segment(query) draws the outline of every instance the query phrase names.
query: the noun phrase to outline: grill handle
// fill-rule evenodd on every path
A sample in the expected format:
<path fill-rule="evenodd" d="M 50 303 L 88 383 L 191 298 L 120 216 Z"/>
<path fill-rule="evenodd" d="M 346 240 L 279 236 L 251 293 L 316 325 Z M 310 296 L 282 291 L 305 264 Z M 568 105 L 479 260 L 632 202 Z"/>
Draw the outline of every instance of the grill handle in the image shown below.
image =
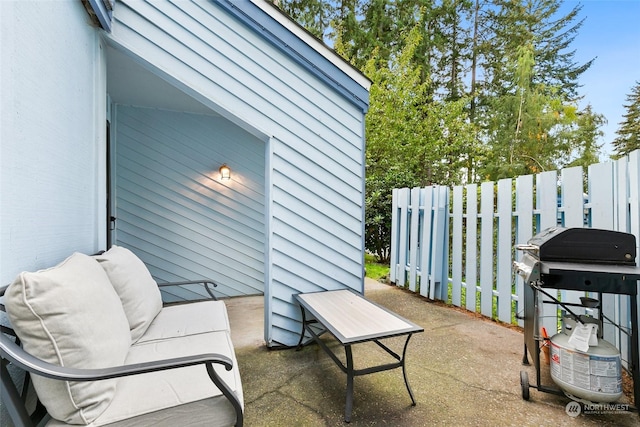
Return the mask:
<path fill-rule="evenodd" d="M 523 251 L 537 251 L 539 248 L 539 246 L 530 244 L 517 244 L 516 246 L 515 244 L 515 249 Z"/>

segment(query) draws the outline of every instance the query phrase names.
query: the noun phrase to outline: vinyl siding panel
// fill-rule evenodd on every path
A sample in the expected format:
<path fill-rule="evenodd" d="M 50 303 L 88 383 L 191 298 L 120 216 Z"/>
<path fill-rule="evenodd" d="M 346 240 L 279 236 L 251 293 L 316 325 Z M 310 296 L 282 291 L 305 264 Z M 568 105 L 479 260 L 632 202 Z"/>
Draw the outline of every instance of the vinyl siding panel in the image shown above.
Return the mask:
<path fill-rule="evenodd" d="M 269 345 L 294 345 L 299 328 L 300 312 L 293 300 L 293 295 L 300 292 L 348 287 L 359 291 L 363 290 L 364 114 L 362 107 L 300 64 L 284 51 L 266 39 L 260 28 L 252 28 L 213 1 L 186 1 L 148 2 L 127 0 L 118 5 L 109 42 L 112 47 L 133 57 L 142 65 L 240 128 L 244 129 L 266 143 L 264 185 L 263 189 L 247 188 L 247 192 L 263 193 L 266 200 L 264 229 L 266 338 Z M 227 216 L 240 205 L 250 208 L 251 204 L 233 195 L 224 200 Z M 254 227 L 256 208 L 238 218 L 238 225 Z M 251 254 L 257 249 L 249 244 L 245 249 Z"/>
<path fill-rule="evenodd" d="M 264 250 L 265 246 L 264 205 L 264 143 L 220 117 L 117 105 L 116 112 L 116 244 L 128 247 L 141 257 L 157 280 L 163 282 L 209 278 L 219 283 L 217 290 L 222 297 L 262 293 L 264 289 Z M 219 181 L 217 168 L 225 162 L 232 166 L 232 181 L 227 184 Z"/>

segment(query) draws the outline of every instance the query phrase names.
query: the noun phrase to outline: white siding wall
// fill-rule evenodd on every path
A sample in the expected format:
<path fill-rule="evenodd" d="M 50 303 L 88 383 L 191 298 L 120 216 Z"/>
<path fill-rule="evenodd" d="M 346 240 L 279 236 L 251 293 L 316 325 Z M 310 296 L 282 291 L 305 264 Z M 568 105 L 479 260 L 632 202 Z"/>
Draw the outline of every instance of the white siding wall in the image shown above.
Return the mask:
<path fill-rule="evenodd" d="M 300 313 L 291 296 L 296 292 L 345 287 L 363 290 L 363 184 L 364 116 L 362 110 L 316 78 L 287 55 L 211 2 L 198 1 L 162 2 L 127 1 L 117 4 L 111 43 L 117 49 L 137 57 L 151 70 L 223 116 L 262 137 L 269 136 L 266 195 L 267 199 L 266 325 L 265 338 L 270 345 L 291 345 L 297 342 Z"/>
<path fill-rule="evenodd" d="M 265 146 L 263 142 L 221 117 L 136 107 L 117 106 L 115 116 L 116 132 L 115 156 L 116 232 L 115 243 L 130 248 L 146 263 L 156 280 L 166 282 L 208 278 L 218 283 L 218 296 L 233 296 L 264 293 L 265 209 Z M 220 181 L 218 169 L 225 162 L 231 167 L 231 181 Z M 183 289 L 179 297 L 188 296 Z"/>
<path fill-rule="evenodd" d="M 106 83 L 103 51 L 97 31 L 89 24 L 89 18 L 80 1 L 0 1 L 0 119 L 0 283 L 7 284 L 21 271 L 49 267 L 76 251 L 91 253 L 105 246 L 105 157 Z"/>

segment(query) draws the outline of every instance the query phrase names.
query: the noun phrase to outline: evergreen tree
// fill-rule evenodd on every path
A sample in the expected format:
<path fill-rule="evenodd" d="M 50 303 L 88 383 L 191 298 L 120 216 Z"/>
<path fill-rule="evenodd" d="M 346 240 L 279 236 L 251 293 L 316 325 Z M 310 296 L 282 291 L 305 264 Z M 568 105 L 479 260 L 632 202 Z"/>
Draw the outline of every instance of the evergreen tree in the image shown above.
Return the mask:
<path fill-rule="evenodd" d="M 415 52 L 421 41 L 421 31 L 415 26 L 403 40 L 404 48 L 394 62 L 389 63 L 384 67 L 380 66 L 381 61 L 374 55 L 366 64 L 364 71 L 372 80 L 370 108 L 366 118 L 366 176 L 365 213 L 366 233 L 365 240 L 367 249 L 376 254 L 382 262 L 388 261 L 390 238 L 392 188 L 422 186 L 433 184 L 453 184 L 460 181 L 464 163 L 463 152 L 473 150 L 474 142 L 474 132 L 465 112 L 466 98 L 453 102 L 442 101 L 426 103 L 430 82 L 422 82 L 422 70 L 414 64 Z"/>
<path fill-rule="evenodd" d="M 568 50 L 584 21 L 574 22 L 582 7 L 576 6 L 565 16 L 556 18 L 562 0 L 494 0 L 494 6 L 487 4 L 486 11 L 493 34 L 490 40 L 491 50 L 487 52 L 488 59 L 485 65 L 485 71 L 492 83 L 490 89 L 492 94 L 501 95 L 504 88 L 503 82 L 513 81 L 503 59 L 508 58 L 517 52 L 519 47 L 532 44 L 534 51 L 535 72 L 532 76 L 532 82 L 551 92 L 556 92 L 567 101 L 575 101 L 578 97 L 578 77 L 591 66 L 593 60 L 581 65 L 574 62 L 575 50 Z"/>
<path fill-rule="evenodd" d="M 443 0 L 439 5 L 434 7 L 434 14 L 436 19 L 432 27 L 436 36 L 433 40 L 434 59 L 432 69 L 432 78 L 441 95 L 448 100 L 456 100 L 461 98 L 466 92 L 463 80 L 465 70 L 471 57 L 471 36 L 469 24 L 474 4 L 469 0 Z"/>
<path fill-rule="evenodd" d="M 561 2 L 554 0 L 497 0 L 495 8 L 489 8 L 487 15 L 492 24 L 494 35 L 490 42 L 490 48 L 484 51 L 485 64 L 483 70 L 486 80 L 479 95 L 475 113 L 480 125 L 484 128 L 488 155 L 480 169 L 482 178 L 495 180 L 500 178 L 538 172 L 560 167 L 572 161 L 577 155 L 596 158 L 599 147 L 595 140 L 587 142 L 581 140 L 586 134 L 595 137 L 594 133 L 580 132 L 580 125 L 589 123 L 579 117 L 594 117 L 593 123 L 599 122 L 591 111 L 578 112 L 577 105 L 578 76 L 588 68 L 591 62 L 579 66 L 572 61 L 574 52 L 566 51 L 581 23 L 572 24 L 579 10 L 575 8 L 567 15 L 558 19 L 554 17 Z"/>
<path fill-rule="evenodd" d="M 333 2 L 328 0 L 267 0 L 273 3 L 300 25 L 319 39 L 324 40 L 329 34 L 331 22 L 333 18 L 334 9 Z"/>
<path fill-rule="evenodd" d="M 617 132 L 617 136 L 613 142 L 614 152 L 615 158 L 619 158 L 624 156 L 637 149 L 640 149 L 640 81 L 637 81 L 626 99 L 628 104 L 624 104 L 626 112 L 623 116 L 623 120 L 619 125 Z"/>

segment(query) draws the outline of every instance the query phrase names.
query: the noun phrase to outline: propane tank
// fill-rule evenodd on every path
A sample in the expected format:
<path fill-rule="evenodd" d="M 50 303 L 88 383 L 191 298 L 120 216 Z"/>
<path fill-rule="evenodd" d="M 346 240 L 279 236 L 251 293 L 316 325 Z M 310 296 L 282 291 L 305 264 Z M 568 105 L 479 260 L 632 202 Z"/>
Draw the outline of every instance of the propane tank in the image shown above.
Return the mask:
<path fill-rule="evenodd" d="M 597 346 L 589 346 L 587 353 L 574 349 L 568 342 L 569 336 L 562 332 L 553 336 L 550 341 L 551 356 L 550 371 L 552 379 L 562 390 L 565 394 L 592 402 L 612 402 L 618 400 L 622 395 L 621 358 L 617 348 L 605 340 L 599 339 Z"/>

